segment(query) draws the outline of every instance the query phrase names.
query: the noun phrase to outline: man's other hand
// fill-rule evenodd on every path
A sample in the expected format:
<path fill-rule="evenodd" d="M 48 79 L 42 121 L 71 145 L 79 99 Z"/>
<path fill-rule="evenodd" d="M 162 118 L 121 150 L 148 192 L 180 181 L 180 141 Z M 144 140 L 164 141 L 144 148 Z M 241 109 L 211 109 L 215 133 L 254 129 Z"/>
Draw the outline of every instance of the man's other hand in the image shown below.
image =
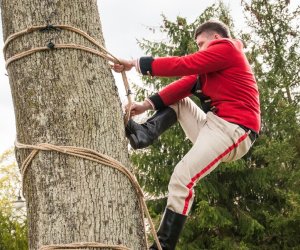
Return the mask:
<path fill-rule="evenodd" d="M 118 73 L 119 73 L 125 70 L 126 71 L 133 69 L 131 68 L 135 66 L 135 60 L 131 60 L 119 59 L 119 63 L 115 63 L 115 64 L 111 66 L 114 71 Z"/>

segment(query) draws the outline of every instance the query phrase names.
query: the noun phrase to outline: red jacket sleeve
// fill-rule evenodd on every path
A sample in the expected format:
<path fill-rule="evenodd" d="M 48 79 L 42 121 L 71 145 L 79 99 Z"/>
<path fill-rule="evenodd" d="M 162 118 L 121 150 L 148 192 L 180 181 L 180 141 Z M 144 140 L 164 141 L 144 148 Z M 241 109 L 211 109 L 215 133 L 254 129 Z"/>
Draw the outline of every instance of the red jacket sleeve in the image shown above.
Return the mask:
<path fill-rule="evenodd" d="M 156 94 L 152 96 L 148 97 L 154 105 L 156 109 L 160 109 L 166 106 L 168 106 L 192 94 L 191 92 L 197 80 L 197 75 L 193 75 L 189 76 L 185 76 L 178 80 L 173 82 L 165 87 Z"/>
<path fill-rule="evenodd" d="M 197 78 L 197 75 L 192 75 L 190 76 L 186 76 L 170 84 L 165 87 L 158 93 L 165 105 L 170 105 L 186 97 L 191 95 L 191 91 L 196 82 Z"/>
<path fill-rule="evenodd" d="M 151 64 L 151 71 L 152 75 L 157 76 L 164 76 L 168 77 L 175 76 L 184 76 L 198 74 L 203 74 L 223 70 L 229 67 L 234 63 L 231 57 L 232 52 L 236 49 L 233 43 L 228 39 L 219 39 L 217 40 L 213 40 L 209 45 L 207 49 L 186 56 L 178 57 L 164 57 L 158 58 L 153 60 Z"/>

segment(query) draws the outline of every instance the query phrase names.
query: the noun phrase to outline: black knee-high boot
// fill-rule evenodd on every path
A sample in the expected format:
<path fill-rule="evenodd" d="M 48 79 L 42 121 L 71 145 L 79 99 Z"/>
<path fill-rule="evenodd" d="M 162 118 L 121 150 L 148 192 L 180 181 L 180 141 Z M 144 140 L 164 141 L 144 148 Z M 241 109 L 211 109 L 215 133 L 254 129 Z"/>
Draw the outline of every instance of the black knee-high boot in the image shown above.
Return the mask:
<path fill-rule="evenodd" d="M 143 124 L 139 124 L 130 119 L 125 129 L 126 131 L 126 136 L 129 140 L 131 145 L 134 149 L 139 149 L 144 148 L 152 144 L 159 136 L 161 134 L 166 130 L 176 123 L 177 119 L 176 112 L 172 108 L 168 107 L 158 111 L 150 118 Z"/>
<path fill-rule="evenodd" d="M 158 238 L 160 243 L 163 250 L 175 250 L 176 245 L 178 241 L 179 237 L 187 217 L 187 216 L 180 214 L 176 213 L 169 209 L 166 209 L 164 215 L 157 233 Z M 154 243 L 150 248 L 149 250 L 156 250 L 158 249 L 156 243 Z"/>

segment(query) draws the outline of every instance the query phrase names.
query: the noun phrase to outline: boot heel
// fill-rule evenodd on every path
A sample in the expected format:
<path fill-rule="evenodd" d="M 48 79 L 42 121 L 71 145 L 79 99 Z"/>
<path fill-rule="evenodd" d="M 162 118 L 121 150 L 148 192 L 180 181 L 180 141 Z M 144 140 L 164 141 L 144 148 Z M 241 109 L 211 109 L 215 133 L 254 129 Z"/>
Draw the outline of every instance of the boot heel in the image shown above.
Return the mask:
<path fill-rule="evenodd" d="M 129 139 L 131 147 L 134 149 L 137 149 L 139 144 L 139 142 L 137 138 L 134 134 L 130 134 L 128 139 Z"/>

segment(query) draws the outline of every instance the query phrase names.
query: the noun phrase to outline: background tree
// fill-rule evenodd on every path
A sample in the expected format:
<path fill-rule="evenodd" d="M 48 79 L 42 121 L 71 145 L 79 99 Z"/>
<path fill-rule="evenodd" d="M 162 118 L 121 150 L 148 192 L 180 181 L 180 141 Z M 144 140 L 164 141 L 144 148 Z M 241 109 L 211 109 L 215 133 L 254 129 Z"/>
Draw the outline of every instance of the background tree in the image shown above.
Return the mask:
<path fill-rule="evenodd" d="M 144 40 L 139 43 L 146 53 L 155 56 L 184 55 L 198 50 L 193 38 L 194 29 L 201 23 L 213 17 L 221 20 L 228 24 L 233 32 L 234 37 L 242 38 L 246 46 L 245 50 L 255 72 L 261 95 L 262 113 L 262 129 L 260 137 L 255 144 L 252 150 L 242 159 L 233 163 L 221 164 L 215 171 L 205 178 L 197 185 L 195 201 L 181 239 L 179 249 L 291 249 L 300 246 L 299 232 L 300 218 L 299 176 L 300 172 L 299 165 L 299 91 L 299 35 L 299 26 L 299 10 L 292 12 L 289 8 L 288 1 L 251 1 L 251 6 L 243 0 L 243 8 L 248 17 L 249 30 L 236 32 L 228 8 L 221 2 L 208 8 L 193 22 L 189 24 L 185 18 L 179 17 L 173 22 L 163 16 L 163 23 L 159 30 L 167 37 L 159 42 Z M 131 157 L 139 172 L 139 180 L 147 192 L 154 197 L 149 203 L 151 207 L 153 216 L 159 217 L 166 204 L 167 185 L 174 167 L 191 146 L 179 126 L 175 126 L 166 133 L 152 146 L 147 149 L 133 152 Z M 138 97 L 143 98 L 160 89 L 175 79 L 157 78 L 143 78 L 147 88 L 137 90 Z"/>
<path fill-rule="evenodd" d="M 16 250 L 14 249 L 23 250 L 28 249 L 27 243 L 27 226 L 25 214 L 23 209 L 19 210 L 15 209 L 13 205 L 17 198 L 18 192 L 20 189 L 20 176 L 15 159 L 13 155 L 13 150 L 11 149 L 6 151 L 0 155 L 0 249 L 3 250 Z"/>
<path fill-rule="evenodd" d="M 22 143 L 36 145 L 40 143 L 48 143 L 59 145 L 79 146 L 95 150 L 108 155 L 129 167 L 129 162 L 126 139 L 124 133 L 123 115 L 114 80 L 108 64 L 103 58 L 80 50 L 70 49 L 55 50 L 36 53 L 14 62 L 7 67 L 14 104 L 17 128 L 17 140 Z M 27 203 L 30 249 L 36 249 L 42 245 L 78 242 L 97 242 L 124 245 L 134 249 L 144 249 L 146 241 L 144 236 L 143 215 L 138 204 L 136 193 L 129 180 L 121 173 L 111 168 L 86 160 L 50 151 L 39 153 L 32 162 L 25 179 L 24 188 Z M 4 41 L 9 35 L 35 25 L 60 24 L 71 25 L 84 31 L 104 44 L 96 0 L 89 1 L 69 0 L 2 0 L 1 7 Z M 50 40 L 53 44 L 72 43 L 97 48 L 81 36 L 70 31 L 51 29 L 45 32 L 33 32 L 16 39 L 7 46 L 6 55 L 7 59 L 22 51 L 47 45 Z M 19 165 L 23 162 L 30 150 L 17 150 L 17 160 Z"/>
<path fill-rule="evenodd" d="M 289 7 L 290 1 L 276 0 L 278 1 L 252 1 L 250 6 L 246 1 L 241 1 L 247 14 L 248 24 L 255 36 L 251 35 L 249 43 L 249 56 L 252 58 L 256 75 L 259 80 L 260 86 L 263 119 L 262 124 L 262 135 L 253 151 L 253 155 L 255 166 L 265 173 L 262 184 L 253 189 L 252 194 L 256 199 L 257 203 L 252 206 L 260 205 L 254 215 L 264 228 L 259 243 L 269 249 L 277 247 L 281 249 L 297 248 L 300 244 L 299 233 L 300 195 L 299 191 L 300 159 L 300 144 L 299 139 L 300 135 L 299 116 L 300 56 L 299 35 L 300 6 L 293 10 Z M 245 39 L 250 38 L 248 35 Z"/>

